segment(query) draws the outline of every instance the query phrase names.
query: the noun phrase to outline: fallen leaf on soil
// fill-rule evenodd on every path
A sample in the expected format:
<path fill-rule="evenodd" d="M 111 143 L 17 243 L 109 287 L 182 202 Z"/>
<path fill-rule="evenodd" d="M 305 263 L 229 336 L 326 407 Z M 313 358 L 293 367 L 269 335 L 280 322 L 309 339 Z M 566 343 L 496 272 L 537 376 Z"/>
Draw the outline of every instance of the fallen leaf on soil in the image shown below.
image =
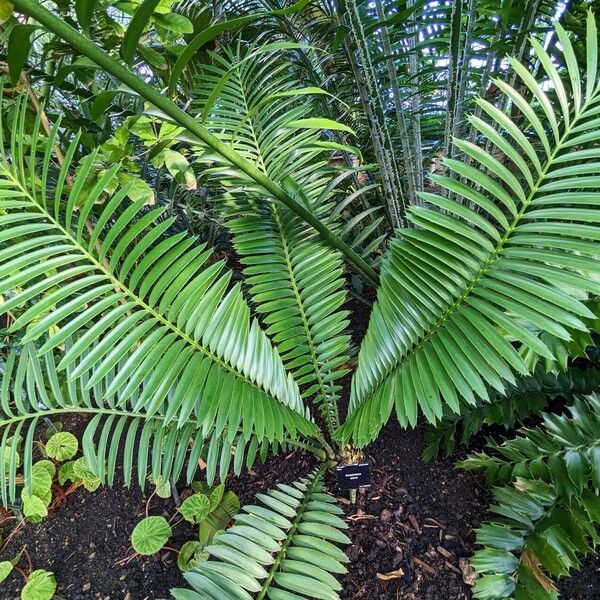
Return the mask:
<path fill-rule="evenodd" d="M 403 570 L 399 568 L 399 569 L 385 573 L 377 573 L 376 575 L 377 579 L 385 581 L 395 579 L 401 578 L 404 574 Z"/>
<path fill-rule="evenodd" d="M 371 520 L 375 520 L 378 518 L 372 515 L 359 514 L 355 514 L 357 515 L 352 515 L 346 518 L 346 520 L 351 521 Z"/>
<path fill-rule="evenodd" d="M 477 574 L 474 570 L 469 563 L 467 558 L 461 557 L 459 560 L 459 566 L 462 573 L 463 578 L 463 582 L 468 585 L 472 586 L 477 578 Z"/>
<path fill-rule="evenodd" d="M 448 561 L 446 559 L 444 562 L 447 567 L 451 570 L 459 574 L 459 576 L 462 572 Z"/>
<path fill-rule="evenodd" d="M 424 561 L 416 557 L 413 557 L 412 560 L 413 562 L 426 572 L 432 575 L 436 575 L 437 571 L 427 563 Z"/>

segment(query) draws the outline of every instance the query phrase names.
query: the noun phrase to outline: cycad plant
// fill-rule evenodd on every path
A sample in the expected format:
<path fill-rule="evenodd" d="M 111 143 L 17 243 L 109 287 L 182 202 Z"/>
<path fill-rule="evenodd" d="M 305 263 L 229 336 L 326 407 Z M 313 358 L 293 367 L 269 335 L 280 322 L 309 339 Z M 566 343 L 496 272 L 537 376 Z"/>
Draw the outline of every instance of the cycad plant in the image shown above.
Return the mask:
<path fill-rule="evenodd" d="M 127 186 L 107 195 L 105 189 L 120 168 L 117 164 L 89 187 L 94 155 L 77 164 L 78 134 L 65 133 L 58 121 L 46 135 L 41 116 L 31 122 L 24 96 L 2 128 L 4 155 L 0 163 L 0 312 L 9 317 L 12 350 L 3 368 L 0 404 L 2 412 L 0 454 L 8 457 L 3 502 L 16 501 L 16 447 L 22 451 L 26 494 L 30 491 L 32 446 L 39 419 L 69 411 L 91 415 L 81 445 L 90 469 L 104 482 L 112 483 L 118 450 L 123 448 L 126 482 L 136 466 L 139 481 L 193 478 L 199 457 L 207 463 L 207 482 L 252 464 L 258 453 L 290 446 L 311 451 L 325 461 L 308 479 L 258 497 L 264 506 L 247 506 L 232 528 L 207 549 L 214 558 L 187 577 L 196 591 L 174 591 L 177 598 L 336 598 L 339 587 L 330 574 L 342 572 L 343 557 L 333 542 L 346 543 L 337 509 L 322 487 L 331 460 L 345 457 L 348 443 L 360 449 L 373 440 L 394 409 L 401 426 L 415 426 L 421 414 L 431 423 L 442 421 L 445 409 L 455 412 L 503 393 L 529 372 L 518 346 L 553 359 L 542 333 L 568 341 L 572 330 L 586 331 L 594 315 L 584 302 L 600 290 L 596 280 L 600 214 L 598 129 L 599 99 L 597 31 L 592 15 L 588 19 L 586 63 L 579 65 L 568 34 L 556 27 L 567 71 L 560 73 L 540 43 L 530 42 L 545 73 L 539 82 L 516 60 L 511 61 L 520 86 L 495 81 L 505 98 L 497 105 L 481 99 L 478 104 L 487 118 L 471 117 L 478 139 L 453 142 L 466 160 L 447 159 L 446 167 L 454 176 L 438 175 L 434 181 L 451 195 L 420 194 L 423 204 L 408 211 L 410 226 L 397 231 L 383 259 L 377 297 L 352 381 L 347 419 L 339 419 L 340 381 L 351 363 L 343 271 L 346 258 L 371 283 L 378 278 L 365 258 L 342 242 L 324 162 L 332 146 L 322 141 L 321 130 L 348 131 L 337 123 L 313 117 L 305 98 L 322 92 L 298 87 L 276 52 L 295 49 L 289 44 L 239 46 L 214 53 L 198 78 L 192 117 L 33 0 L 15 0 L 14 5 L 97 63 L 157 107 L 159 116 L 180 126 L 180 142 L 191 145 L 206 176 L 221 186 L 220 206 L 242 264 L 242 284 L 191 235 L 167 233 L 172 221 L 160 209 L 127 200 Z M 522 113 L 518 128 L 503 108 Z M 570 429 L 585 428 L 584 420 L 568 420 Z M 139 10 L 142 20 L 153 3 L 147 0 Z"/>
<path fill-rule="evenodd" d="M 596 394 L 576 399 L 564 415 L 544 414 L 541 427 L 521 430 L 516 438 L 489 444 L 489 452 L 475 453 L 459 464 L 462 468 L 484 471 L 487 482 L 494 485 L 493 521 L 484 523 L 477 531 L 476 542 L 483 547 L 474 554 L 471 563 L 483 576 L 477 581 L 474 592 L 476 598 L 493 599 L 513 597 L 557 599 L 556 588 L 551 577 L 568 576 L 570 570 L 579 566 L 581 557 L 591 552 L 600 540 L 597 527 L 600 522 L 600 435 L 599 398 Z"/>

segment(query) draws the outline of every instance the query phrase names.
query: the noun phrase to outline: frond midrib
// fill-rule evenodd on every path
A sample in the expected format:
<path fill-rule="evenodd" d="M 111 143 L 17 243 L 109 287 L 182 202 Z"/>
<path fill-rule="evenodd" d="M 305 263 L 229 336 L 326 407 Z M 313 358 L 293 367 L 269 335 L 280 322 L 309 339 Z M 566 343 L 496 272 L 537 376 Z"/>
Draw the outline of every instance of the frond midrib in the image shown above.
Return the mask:
<path fill-rule="evenodd" d="M 123 417 L 134 419 L 142 419 L 146 421 L 154 420 L 162 423 L 165 419 L 164 415 L 157 414 L 149 415 L 146 413 L 127 410 L 120 410 L 107 407 L 94 407 L 71 404 L 63 407 L 55 408 L 47 408 L 16 415 L 6 418 L 0 419 L 0 429 L 12 426 L 17 423 L 42 417 L 47 417 L 51 415 L 72 414 L 85 414 L 102 415 L 108 417 L 112 416 Z M 181 424 L 178 429 L 182 428 L 187 424 L 197 425 L 196 420 L 188 419 Z"/>
<path fill-rule="evenodd" d="M 339 425 L 339 418 L 335 401 L 331 401 L 325 385 L 317 357 L 312 331 L 310 327 L 291 258 L 290 245 L 276 205 L 269 202 L 269 210 L 276 225 L 283 249 L 283 257 L 304 331 L 304 335 L 309 349 L 309 356 L 313 370 L 316 376 L 320 394 L 325 399 L 326 410 L 322 412 L 327 422 L 328 431 L 332 435 Z M 245 121 L 247 121 L 261 169 L 264 173 L 268 174 L 262 151 L 255 128 L 253 114 Z M 241 76 L 237 72 L 238 85 L 246 115 L 250 115 L 250 109 L 248 102 L 245 83 Z"/>
<path fill-rule="evenodd" d="M 5 174 L 26 196 L 31 202 L 62 234 L 68 240 L 81 252 L 84 258 L 88 260 L 117 288 L 160 323 L 168 328 L 186 342 L 228 372 L 232 374 L 279 403 L 282 403 L 279 399 L 240 372 L 206 348 L 183 331 L 176 325 L 156 311 L 126 285 L 112 274 L 109 270 L 74 237 L 70 231 L 66 229 L 42 206 L 38 203 L 35 197 L 31 195 L 29 191 L 10 171 L 3 169 Z M 284 404 L 294 410 L 288 403 Z"/>
<path fill-rule="evenodd" d="M 442 328 L 448 319 L 455 313 L 495 262 L 512 234 L 519 225 L 540 187 L 543 183 L 558 153 L 562 150 L 562 146 L 569 137 L 573 128 L 584 114 L 587 107 L 593 103 L 600 89 L 600 86 L 591 98 L 587 100 L 581 109 L 576 111 L 572 120 L 565 129 L 560 139 L 556 142 L 556 146 L 548 158 L 530 191 L 517 214 L 513 219 L 502 238 L 498 241 L 494 250 L 478 271 L 472 278 L 465 290 L 436 321 L 405 354 L 398 358 L 379 378 L 372 386 L 361 394 L 362 401 L 350 417 L 358 413 L 368 399 L 373 396 L 380 387 L 385 384 L 386 379 L 391 376 Z"/>
<path fill-rule="evenodd" d="M 284 257 L 290 280 L 297 303 L 299 312 L 302 322 L 309 350 L 309 354 L 317 380 L 320 392 L 324 399 L 329 399 L 318 361 L 313 337 L 297 283 L 291 260 L 288 241 L 283 228 L 276 206 L 271 209 L 279 231 L 284 251 Z M 326 406 L 327 410 L 322 411 L 327 421 L 329 433 L 332 434 L 339 425 L 339 418 L 337 414 L 337 406 L 335 402 L 326 400 Z M 333 417 L 330 409 L 333 409 Z"/>
<path fill-rule="evenodd" d="M 286 538 L 278 551 L 267 577 L 262 585 L 262 589 L 257 595 L 255 600 L 264 600 L 269 590 L 271 584 L 283 559 L 284 559 L 298 527 L 304 515 L 306 509 L 314 490 L 321 482 L 321 478 L 328 466 L 325 462 L 318 469 L 307 488 L 301 503 L 297 510 L 297 513 L 292 522 L 292 526 L 286 533 Z"/>

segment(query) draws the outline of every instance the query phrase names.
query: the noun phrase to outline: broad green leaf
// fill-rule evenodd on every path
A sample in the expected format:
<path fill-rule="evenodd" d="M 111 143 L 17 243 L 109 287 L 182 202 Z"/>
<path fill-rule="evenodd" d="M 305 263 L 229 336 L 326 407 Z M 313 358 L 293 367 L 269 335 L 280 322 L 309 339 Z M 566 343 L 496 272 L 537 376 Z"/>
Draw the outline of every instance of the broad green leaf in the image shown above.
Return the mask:
<path fill-rule="evenodd" d="M 89 36 L 91 23 L 96 6 L 97 0 L 75 0 L 75 8 L 77 19 L 82 30 L 85 33 Z"/>
<path fill-rule="evenodd" d="M 155 9 L 161 0 L 144 0 L 141 5 L 136 11 L 134 16 L 127 28 L 120 51 L 122 56 L 126 63 L 130 64 L 133 60 L 140 39 Z"/>
<path fill-rule="evenodd" d="M 21 592 L 21 600 L 52 600 L 56 591 L 57 587 L 56 579 L 53 573 L 45 570 L 35 570 L 30 574 L 26 583 Z"/>
<path fill-rule="evenodd" d="M 46 444 L 45 449 L 48 456 L 57 460 L 60 462 L 73 458 L 77 452 L 79 446 L 77 438 L 72 434 L 68 432 L 57 432 L 50 438 Z"/>
<path fill-rule="evenodd" d="M 151 555 L 156 553 L 165 545 L 172 534 L 171 528 L 167 520 L 161 516 L 151 516 L 143 519 L 136 525 L 131 535 L 131 541 L 133 549 L 138 553 L 142 555 Z"/>
<path fill-rule="evenodd" d="M 13 27 L 10 33 L 7 46 L 7 60 L 12 84 L 16 85 L 20 78 L 31 49 L 31 36 L 38 26 L 19 23 Z"/>
<path fill-rule="evenodd" d="M 13 565 L 12 562 L 8 561 L 1 561 L 0 564 L 0 582 L 4 581 L 9 576 L 13 569 Z"/>
<path fill-rule="evenodd" d="M 24 516 L 33 522 L 39 522 L 48 515 L 48 510 L 44 501 L 39 497 L 35 495 L 28 495 L 22 494 L 22 508 Z"/>
<path fill-rule="evenodd" d="M 210 500 L 206 495 L 197 493 L 186 498 L 179 508 L 178 510 L 186 520 L 196 524 L 200 522 L 206 518 L 210 511 Z"/>

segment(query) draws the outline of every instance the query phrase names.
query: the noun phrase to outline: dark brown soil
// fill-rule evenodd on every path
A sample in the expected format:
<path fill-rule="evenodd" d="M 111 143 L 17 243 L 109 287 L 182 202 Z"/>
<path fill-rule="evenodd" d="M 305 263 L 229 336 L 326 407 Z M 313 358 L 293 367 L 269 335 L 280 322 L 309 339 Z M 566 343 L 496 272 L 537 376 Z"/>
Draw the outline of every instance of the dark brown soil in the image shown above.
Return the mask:
<path fill-rule="evenodd" d="M 402 598 L 407 600 L 452 599 L 470 598 L 469 586 L 464 583 L 460 559 L 467 559 L 473 548 L 473 528 L 479 524 L 485 512 L 488 494 L 470 473 L 456 471 L 450 461 L 444 460 L 424 465 L 419 459 L 424 446 L 424 430 L 403 431 L 394 423 L 386 427 L 377 441 L 365 452 L 373 467 L 373 486 L 361 494 L 356 507 L 347 506 L 348 517 L 353 523 L 350 534 L 353 541 L 348 553 L 352 560 L 352 568 L 345 580 L 345 598 L 367 599 L 372 598 Z"/>
<path fill-rule="evenodd" d="M 25 545 L 31 558 L 33 569 L 45 569 L 54 572 L 59 585 L 56 593 L 67 600 L 149 600 L 169 597 L 169 589 L 185 583 L 177 566 L 177 554 L 166 550 L 152 557 L 136 557 L 126 564 L 118 563 L 132 554 L 129 537 L 137 522 L 145 516 L 148 498 L 138 487 L 127 488 L 118 485 L 113 488 L 101 488 L 92 494 L 80 488 L 69 497 L 67 503 L 53 511 L 45 521 L 37 525 L 29 524 L 19 529 L 2 550 L 0 560 L 11 560 Z M 298 453 L 270 458 L 267 466 L 258 463 L 253 470 L 228 482 L 228 488 L 236 491 L 243 505 L 252 502 L 255 493 L 267 489 L 276 483 L 292 481 L 309 473 L 316 464 L 311 457 Z M 0 600 L 17 600 L 24 580 L 14 571 L 5 582 L 0 583 Z M 169 519 L 177 513 L 173 499 L 163 500 L 154 495 L 149 506 L 149 515 L 162 515 Z M 194 539 L 195 532 L 185 521 L 174 526 L 169 546 L 178 549 L 184 542 Z M 2 538 L 6 540 L 16 525 L 13 519 L 0 527 Z M 27 561 L 23 558 L 19 564 L 26 567 Z"/>
<path fill-rule="evenodd" d="M 359 493 L 356 505 L 341 497 L 350 526 L 349 534 L 353 542 L 348 551 L 352 561 L 343 582 L 343 599 L 458 600 L 470 598 L 470 587 L 465 584 L 461 565 L 473 550 L 473 530 L 485 515 L 488 494 L 473 475 L 455 470 L 450 459 L 424 465 L 419 458 L 424 446 L 424 430 L 403 431 L 391 422 L 376 442 L 365 451 L 373 472 L 373 487 Z M 152 600 L 169 597 L 169 588 L 183 584 L 174 552 L 165 551 L 155 557 L 137 557 L 127 564 L 114 564 L 130 555 L 129 534 L 146 509 L 147 497 L 137 488 L 128 489 L 118 486 L 113 489 L 103 488 L 94 493 L 78 490 L 41 525 L 25 525 L 16 533 L 2 551 L 0 560 L 9 559 L 26 545 L 34 567 L 55 571 L 59 584 L 58 595 L 67 600 Z M 228 483 L 244 503 L 251 502 L 254 495 L 278 482 L 289 482 L 310 472 L 315 463 L 309 456 L 293 453 L 286 456 L 275 457 L 239 478 L 231 478 Z M 561 584 L 562 600 L 597 600 L 600 593 L 600 559 L 586 561 L 583 571 Z M 17 599 L 23 580 L 14 572 L 0 587 L 0 600 Z M 170 517 L 176 512 L 174 502 L 153 497 L 148 513 Z M 175 526 L 170 546 L 177 548 L 195 534 L 186 524 Z M 6 538 L 15 527 L 15 520 L 2 525 L 2 535 Z"/>

